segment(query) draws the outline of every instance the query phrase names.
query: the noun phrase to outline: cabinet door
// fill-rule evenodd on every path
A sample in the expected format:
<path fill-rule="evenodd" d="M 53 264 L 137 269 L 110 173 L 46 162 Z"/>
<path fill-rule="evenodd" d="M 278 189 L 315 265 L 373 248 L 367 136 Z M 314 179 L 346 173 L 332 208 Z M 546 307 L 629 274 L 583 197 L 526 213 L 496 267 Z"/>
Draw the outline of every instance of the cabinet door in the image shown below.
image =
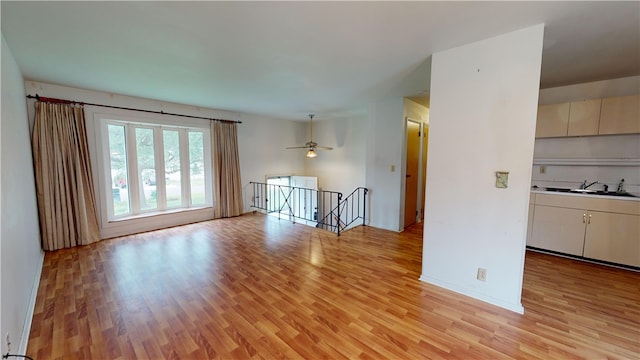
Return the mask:
<path fill-rule="evenodd" d="M 599 129 L 599 134 L 613 134 L 636 133 L 640 133 L 640 95 L 635 95 L 631 96 L 607 98 L 602 99 L 602 105 Z"/>
<path fill-rule="evenodd" d="M 601 99 L 593 99 L 584 101 L 572 102 L 570 105 L 570 110 L 568 126 L 568 136 L 598 135 L 598 130 L 600 118 L 601 104 Z"/>
<path fill-rule="evenodd" d="M 640 267 L 640 216 L 635 215 L 590 211 L 588 215 L 588 223 L 585 238 L 584 257 L 628 265 Z"/>
<path fill-rule="evenodd" d="M 536 137 L 556 137 L 567 136 L 568 122 L 569 119 L 570 103 L 561 103 L 563 104 L 540 105 L 538 108 L 536 130 Z"/>
<path fill-rule="evenodd" d="M 533 221 L 533 228 L 530 245 L 538 248 L 555 251 L 568 254 L 582 256 L 583 252 L 585 229 L 586 210 L 563 208 L 540 205 L 536 205 Z"/>
<path fill-rule="evenodd" d="M 533 245 L 532 244 L 532 235 L 533 225 L 534 213 L 535 205 L 532 203 L 530 203 L 529 207 L 527 233 L 526 240 L 526 244 L 529 246 L 535 246 Z"/>

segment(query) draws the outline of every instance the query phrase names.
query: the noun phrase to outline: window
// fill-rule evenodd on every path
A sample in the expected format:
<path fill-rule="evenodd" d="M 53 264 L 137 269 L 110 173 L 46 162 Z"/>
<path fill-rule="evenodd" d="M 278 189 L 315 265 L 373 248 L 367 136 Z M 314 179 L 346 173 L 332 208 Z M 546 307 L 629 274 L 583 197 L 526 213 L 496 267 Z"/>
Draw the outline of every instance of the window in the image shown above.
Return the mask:
<path fill-rule="evenodd" d="M 191 127 L 114 119 L 102 119 L 102 141 L 104 170 L 106 207 L 108 220 L 125 219 L 132 216 L 150 215 L 165 211 L 211 206 L 211 177 L 209 133 L 209 127 Z"/>
<path fill-rule="evenodd" d="M 189 157 L 190 161 L 189 165 L 190 183 L 190 188 L 191 204 L 196 205 L 204 205 L 206 202 L 205 182 L 204 171 L 205 165 L 204 161 L 203 132 L 189 132 Z"/>

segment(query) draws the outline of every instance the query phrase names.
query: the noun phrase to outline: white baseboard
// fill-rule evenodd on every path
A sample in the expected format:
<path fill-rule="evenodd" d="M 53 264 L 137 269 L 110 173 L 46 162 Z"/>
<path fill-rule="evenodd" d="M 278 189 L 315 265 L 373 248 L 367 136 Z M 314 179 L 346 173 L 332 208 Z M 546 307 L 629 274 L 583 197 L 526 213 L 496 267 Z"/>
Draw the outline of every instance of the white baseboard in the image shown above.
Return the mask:
<path fill-rule="evenodd" d="M 38 268 L 36 269 L 36 273 L 34 279 L 30 298 L 28 306 L 25 320 L 19 344 L 18 352 L 17 353 L 22 355 L 26 355 L 29 337 L 34 313 L 35 309 L 36 300 L 43 268 L 44 256 L 44 251 L 41 251 L 41 254 Z"/>
<path fill-rule="evenodd" d="M 514 304 L 505 302 L 482 293 L 453 284 L 422 274 L 419 279 L 420 280 L 457 293 L 497 306 L 501 307 L 519 314 L 524 314 L 524 308 L 520 303 Z"/>

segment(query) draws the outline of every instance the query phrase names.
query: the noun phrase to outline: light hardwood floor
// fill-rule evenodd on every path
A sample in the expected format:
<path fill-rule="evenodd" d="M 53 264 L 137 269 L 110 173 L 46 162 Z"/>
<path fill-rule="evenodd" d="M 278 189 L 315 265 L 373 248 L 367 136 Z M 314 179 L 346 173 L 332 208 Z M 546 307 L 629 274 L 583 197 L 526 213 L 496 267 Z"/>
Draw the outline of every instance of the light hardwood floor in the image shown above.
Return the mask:
<path fill-rule="evenodd" d="M 253 213 L 237 218 L 212 221 L 109 240 L 87 246 L 46 253 L 27 353 L 36 359 L 208 359 L 282 358 L 379 359 L 507 359 L 640 358 L 640 274 L 531 252 L 526 255 L 523 296 L 524 316 L 418 281 L 421 269 L 422 231 L 418 225 L 400 234 L 368 227 L 358 227 L 339 236 L 321 230 Z"/>

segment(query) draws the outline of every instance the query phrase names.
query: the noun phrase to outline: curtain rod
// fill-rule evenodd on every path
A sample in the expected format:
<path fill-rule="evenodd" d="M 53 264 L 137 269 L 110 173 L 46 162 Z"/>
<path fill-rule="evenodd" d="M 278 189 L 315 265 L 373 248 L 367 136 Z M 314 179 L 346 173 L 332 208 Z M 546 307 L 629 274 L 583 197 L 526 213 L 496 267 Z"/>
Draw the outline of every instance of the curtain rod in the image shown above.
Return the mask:
<path fill-rule="evenodd" d="M 39 101 L 53 103 L 55 103 L 85 105 L 95 106 L 125 110 L 167 115 L 183 117 L 191 118 L 202 119 L 227 123 L 232 123 L 241 124 L 241 121 L 220 119 L 189 115 L 180 114 L 174 113 L 170 113 L 162 111 L 157 111 L 141 109 L 108 105 L 99 104 L 83 102 L 78 101 L 61 99 L 46 97 L 42 97 L 37 94 L 35 95 L 27 95 L 26 97 L 30 99 L 35 99 Z"/>

